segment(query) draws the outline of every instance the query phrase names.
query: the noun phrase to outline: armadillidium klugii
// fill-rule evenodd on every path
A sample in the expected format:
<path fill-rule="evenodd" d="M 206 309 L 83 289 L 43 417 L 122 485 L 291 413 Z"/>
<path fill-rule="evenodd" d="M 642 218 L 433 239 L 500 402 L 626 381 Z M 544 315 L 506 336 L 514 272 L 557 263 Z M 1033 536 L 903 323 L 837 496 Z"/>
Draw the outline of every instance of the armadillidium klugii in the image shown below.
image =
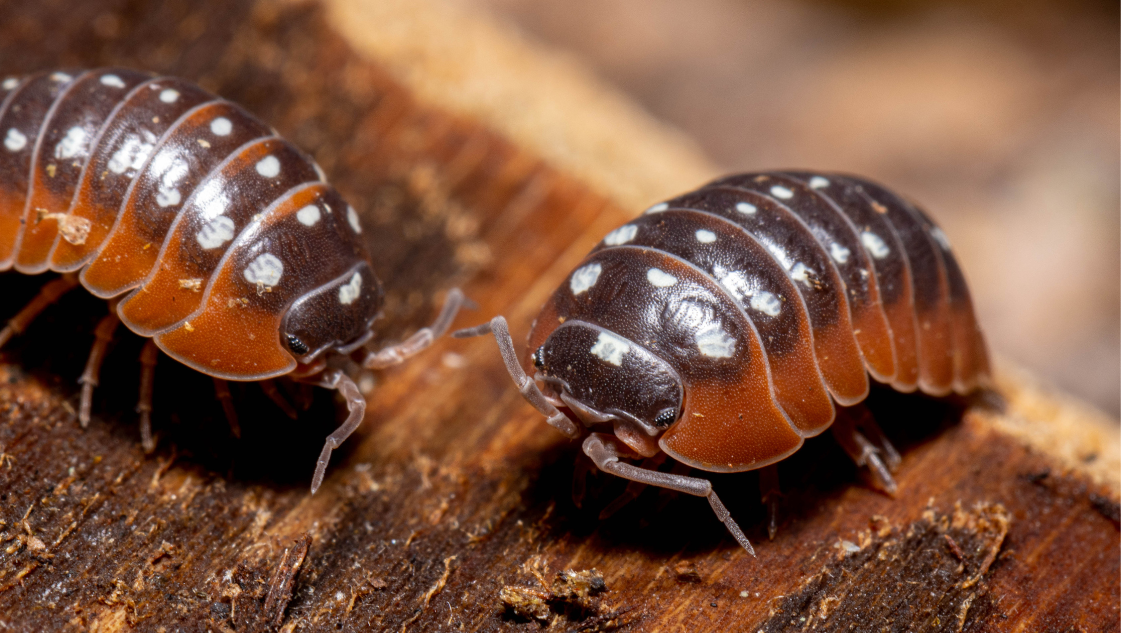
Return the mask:
<path fill-rule="evenodd" d="M 833 403 L 855 406 L 869 394 L 869 376 L 902 392 L 920 390 L 933 395 L 970 392 L 989 379 L 989 360 L 964 278 L 944 234 L 920 209 L 880 186 L 852 176 L 802 172 L 733 175 L 649 208 L 644 215 L 610 232 L 553 294 L 533 325 L 526 358 L 519 361 L 503 317 L 457 335 L 462 337 L 494 332 L 508 369 L 523 394 L 562 434 L 583 439 L 583 450 L 600 469 L 630 480 L 707 497 L 718 516 L 746 550 L 751 546 L 705 479 L 643 468 L 620 460 L 668 455 L 684 465 L 711 472 L 740 472 L 769 466 L 794 453 L 807 438 L 830 428 L 858 463 L 869 466 L 883 489 L 895 489 L 890 471 L 900 458 L 870 418 L 839 414 Z"/>
<path fill-rule="evenodd" d="M 371 337 L 370 326 L 382 308 L 383 293 L 362 238 L 358 214 L 327 181 L 315 162 L 245 110 L 181 79 L 113 68 L 83 71 L 66 70 L 2 79 L 0 92 L 0 269 L 32 274 L 53 271 L 63 275 L 45 284 L 38 296 L 0 331 L 0 345 L 23 330 L 41 310 L 79 283 L 96 296 L 111 300 L 110 314 L 101 321 L 84 375 L 80 421 L 88 424 L 91 395 L 106 347 L 119 321 L 148 340 L 141 357 L 141 427 L 146 449 L 153 448 L 150 423 L 152 375 L 158 351 L 216 379 L 219 396 L 229 405 L 225 380 L 260 381 L 283 375 L 340 392 L 347 401 L 350 416 L 326 441 L 312 482 L 313 491 L 320 485 L 330 454 L 361 422 L 366 404 L 354 382 L 340 370 L 326 366 L 326 355 L 358 353 Z M 447 328 L 463 298 L 457 290 L 450 293 L 439 320 L 398 345 L 366 352 L 360 362 L 372 369 L 394 364 L 426 347 Z"/>

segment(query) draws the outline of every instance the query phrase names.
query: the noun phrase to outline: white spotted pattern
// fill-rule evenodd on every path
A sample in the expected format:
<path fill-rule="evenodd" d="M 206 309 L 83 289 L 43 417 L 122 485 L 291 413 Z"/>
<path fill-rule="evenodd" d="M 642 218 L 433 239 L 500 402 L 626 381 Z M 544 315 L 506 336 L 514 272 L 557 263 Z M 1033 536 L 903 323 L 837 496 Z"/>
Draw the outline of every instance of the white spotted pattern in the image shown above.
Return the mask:
<path fill-rule="evenodd" d="M 698 348 L 703 355 L 713 358 L 728 358 L 735 354 L 735 340 L 730 336 L 715 322 L 709 322 L 699 328 L 696 335 L 695 341 Z"/>
<path fill-rule="evenodd" d="M 143 139 L 135 135 L 130 135 L 113 155 L 108 163 L 108 169 L 117 174 L 123 174 L 130 169 L 138 169 L 143 166 L 153 149 L 157 139 L 151 132 L 144 130 L 145 138 Z"/>
<path fill-rule="evenodd" d="M 358 215 L 353 207 L 348 206 L 347 213 L 347 220 L 351 227 L 356 233 L 360 234 L 362 231 Z"/>
<path fill-rule="evenodd" d="M 205 225 L 196 235 L 196 239 L 203 248 L 208 250 L 219 247 L 228 241 L 233 240 L 235 224 L 229 217 L 223 215 L 219 215 Z"/>
<path fill-rule="evenodd" d="M 745 202 L 738 202 L 735 207 L 737 211 L 742 214 L 748 215 L 752 215 L 757 212 L 757 208 L 755 205 Z"/>
<path fill-rule="evenodd" d="M 814 271 L 800 262 L 797 262 L 791 270 L 790 276 L 795 281 L 800 281 L 804 283 L 808 286 L 812 285 L 808 279 L 815 274 Z"/>
<path fill-rule="evenodd" d="M 674 285 L 677 281 L 677 279 L 671 275 L 657 268 L 652 268 L 647 271 L 647 278 L 650 284 L 657 287 L 669 287 Z"/>
<path fill-rule="evenodd" d="M 669 203 L 663 202 L 654 205 L 647 209 L 644 213 L 647 214 L 663 212 L 669 208 Z"/>
<path fill-rule="evenodd" d="M 851 254 L 851 251 L 838 243 L 832 243 L 830 247 L 830 255 L 837 263 L 844 264 L 847 262 Z"/>
<path fill-rule="evenodd" d="M 866 231 L 861 234 L 861 240 L 863 245 L 874 258 L 879 259 L 884 259 L 891 251 L 882 238 L 871 232 Z"/>
<path fill-rule="evenodd" d="M 608 332 L 601 332 L 592 347 L 590 352 L 605 362 L 617 366 L 621 366 L 624 355 L 630 351 L 630 345 L 627 341 Z"/>
<path fill-rule="evenodd" d="M 809 183 L 809 187 L 813 189 L 820 189 L 828 187 L 831 183 L 826 178 L 819 176 L 815 176 L 810 179 Z"/>
<path fill-rule="evenodd" d="M 73 78 L 68 74 L 60 72 L 55 72 L 50 75 L 50 77 L 53 81 L 62 82 L 69 81 Z"/>
<path fill-rule="evenodd" d="M 598 263 L 593 263 L 580 268 L 573 273 L 570 282 L 570 289 L 574 295 L 578 295 L 590 289 L 597 281 L 599 276 L 602 271 L 602 266 Z"/>
<path fill-rule="evenodd" d="M 618 246 L 629 242 L 634 238 L 637 233 L 638 227 L 633 225 L 625 225 L 610 232 L 604 239 L 604 243 L 610 246 Z"/>
<path fill-rule="evenodd" d="M 750 304 L 751 308 L 758 311 L 773 317 L 779 315 L 781 311 L 781 301 L 775 294 L 765 291 L 761 291 L 751 298 Z"/>
<path fill-rule="evenodd" d="M 179 91 L 169 88 L 165 89 L 160 93 L 159 98 L 161 102 L 170 104 L 176 102 L 180 95 Z"/>
<path fill-rule="evenodd" d="M 339 292 L 339 300 L 341 304 L 348 305 L 357 299 L 360 294 L 362 279 L 360 273 L 356 272 L 347 283 L 340 287 Z"/>
<path fill-rule="evenodd" d="M 114 88 L 124 88 L 126 85 L 124 81 L 118 76 L 114 74 L 107 74 L 100 77 L 99 81 L 103 85 Z"/>
<path fill-rule="evenodd" d="M 278 176 L 280 172 L 280 162 L 275 156 L 269 155 L 257 162 L 256 166 L 256 170 L 262 177 L 271 178 Z"/>
<path fill-rule="evenodd" d="M 280 259 L 269 253 L 263 253 L 251 262 L 243 272 L 244 278 L 252 284 L 273 287 L 278 284 L 283 274 L 284 268 L 283 264 Z"/>
<path fill-rule="evenodd" d="M 165 188 L 161 187 L 157 193 L 156 202 L 161 207 L 165 207 L 178 205 L 181 201 L 181 195 L 177 188 Z"/>
<path fill-rule="evenodd" d="M 6 90 L 10 90 L 14 88 L 18 85 L 19 81 L 17 78 L 8 78 L 3 81 L 2 86 Z"/>
<path fill-rule="evenodd" d="M 774 185 L 776 186 L 771 187 L 770 192 L 774 197 L 782 199 L 787 200 L 792 198 L 794 194 L 791 190 L 785 187 L 778 185 Z"/>
<path fill-rule="evenodd" d="M 27 136 L 15 128 L 10 128 L 5 136 L 4 143 L 5 148 L 11 152 L 15 152 L 21 150 L 27 145 Z"/>
<path fill-rule="evenodd" d="M 321 213 L 319 209 L 316 205 L 308 205 L 298 211 L 296 215 L 299 222 L 306 226 L 313 226 L 321 219 Z"/>
<path fill-rule="evenodd" d="M 76 126 L 68 130 L 65 136 L 56 146 L 54 152 L 55 159 L 68 159 L 74 157 L 83 150 L 87 136 L 86 130 L 80 126 Z"/>
<path fill-rule="evenodd" d="M 210 124 L 210 129 L 212 133 L 218 136 L 226 136 L 230 134 L 232 130 L 232 123 L 227 117 L 216 117 Z"/>
<path fill-rule="evenodd" d="M 715 242 L 717 236 L 714 232 L 702 229 L 700 229 L 695 232 L 695 236 L 698 242 L 706 244 Z"/>

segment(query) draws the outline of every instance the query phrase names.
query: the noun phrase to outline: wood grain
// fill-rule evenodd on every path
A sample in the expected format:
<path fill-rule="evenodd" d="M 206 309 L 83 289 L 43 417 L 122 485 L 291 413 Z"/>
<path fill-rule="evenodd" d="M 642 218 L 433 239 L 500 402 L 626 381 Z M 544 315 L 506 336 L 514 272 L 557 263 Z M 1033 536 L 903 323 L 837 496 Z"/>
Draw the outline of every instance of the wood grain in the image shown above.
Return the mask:
<path fill-rule="evenodd" d="M 942 401 L 878 390 L 869 401 L 877 418 L 904 455 L 896 500 L 870 490 L 828 435 L 814 440 L 779 468 L 785 494 L 779 535 L 768 542 L 754 473 L 714 477 L 715 484 L 760 555 L 751 559 L 730 540 L 702 500 L 647 493 L 608 520 L 596 516 L 623 488 L 615 479 L 594 476 L 583 508 L 574 507 L 569 490 L 577 452 L 518 398 L 490 340 L 445 341 L 407 365 L 378 376 L 365 426 L 336 456 L 320 493 L 306 494 L 315 454 L 342 411 L 328 393 L 318 392 L 310 411 L 292 423 L 251 384 L 235 388 L 243 437 L 231 438 L 207 379 L 163 359 L 157 370 L 157 454 L 143 455 L 135 426 L 138 339 L 126 336 L 111 351 L 89 431 L 77 427 L 75 383 L 104 304 L 80 292 L 67 297 L 3 352 L 0 384 L 0 624 L 11 630 L 170 631 L 359 630 L 398 631 L 613 630 L 656 631 L 905 630 L 910 631 L 1117 630 L 1120 602 L 1117 428 L 1012 368 L 1002 367 L 997 390 L 966 401 Z M 402 59 L 381 63 L 333 27 L 328 9 L 315 3 L 211 2 L 139 4 L 98 0 L 71 6 L 13 2 L 0 25 L 0 56 L 6 73 L 67 65 L 125 64 L 183 75 L 245 105 L 311 152 L 363 216 L 390 302 L 380 335 L 394 340 L 429 319 L 441 290 L 463 282 L 480 309 L 459 319 L 466 326 L 501 312 L 520 336 L 555 285 L 607 230 L 637 212 L 521 140 L 498 134 L 485 109 L 470 112 L 420 99 L 398 73 Z M 579 609 L 552 599 L 545 621 L 519 616 L 502 602 L 503 589 L 539 587 L 561 571 L 595 569 L 608 588 Z M 5 315 L 32 295 L 42 279 L 3 274 Z"/>

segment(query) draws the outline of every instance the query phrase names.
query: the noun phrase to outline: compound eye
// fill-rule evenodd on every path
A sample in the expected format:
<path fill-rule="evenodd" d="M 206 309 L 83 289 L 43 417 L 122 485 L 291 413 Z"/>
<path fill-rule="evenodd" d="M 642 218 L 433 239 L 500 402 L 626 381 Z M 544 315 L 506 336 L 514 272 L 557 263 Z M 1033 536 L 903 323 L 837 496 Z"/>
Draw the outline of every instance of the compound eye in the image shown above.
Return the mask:
<path fill-rule="evenodd" d="M 311 349 L 301 340 L 297 337 L 289 334 L 287 337 L 287 342 L 288 346 L 293 352 L 299 356 L 306 355 Z"/>
<path fill-rule="evenodd" d="M 545 366 L 544 357 L 544 346 L 541 346 L 534 352 L 533 357 L 533 362 L 535 367 L 539 370 L 544 370 Z"/>
<path fill-rule="evenodd" d="M 667 427 L 675 421 L 677 417 L 676 412 L 671 409 L 663 409 L 654 420 L 655 427 L 662 428 Z"/>

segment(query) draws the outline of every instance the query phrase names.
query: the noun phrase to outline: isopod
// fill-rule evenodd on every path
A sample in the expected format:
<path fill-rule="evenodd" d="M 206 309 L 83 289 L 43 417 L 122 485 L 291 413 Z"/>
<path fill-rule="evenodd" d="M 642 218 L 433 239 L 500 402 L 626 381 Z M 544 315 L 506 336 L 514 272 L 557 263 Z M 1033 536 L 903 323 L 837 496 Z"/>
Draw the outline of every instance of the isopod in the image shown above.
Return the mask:
<path fill-rule="evenodd" d="M 99 323 L 85 372 L 78 419 L 86 426 L 103 356 L 119 322 L 148 340 L 141 354 L 140 418 L 144 449 L 154 449 L 150 425 L 152 382 L 158 351 L 215 379 L 219 399 L 234 424 L 226 381 L 260 381 L 268 394 L 290 410 L 269 379 L 280 376 L 338 391 L 346 400 L 349 416 L 326 440 L 311 483 L 313 493 L 321 484 L 331 451 L 351 434 L 363 419 L 366 403 L 352 379 L 325 361 L 331 355 L 355 355 L 366 368 L 385 368 L 421 351 L 448 328 L 464 297 L 452 289 L 437 321 L 398 344 L 375 351 L 365 350 L 383 303 L 383 291 L 362 238 L 358 213 L 331 187 L 314 161 L 244 109 L 185 80 L 117 68 L 64 70 L 3 79 L 0 86 L 0 269 L 25 273 L 62 272 L 0 331 L 0 345 L 23 330 L 48 305 L 79 284 L 95 296 L 110 300 L 110 314 Z"/>
<path fill-rule="evenodd" d="M 844 175 L 790 171 L 733 175 L 649 208 L 642 216 L 610 232 L 557 289 L 533 323 L 525 359 L 520 362 L 502 316 L 455 336 L 494 334 L 508 370 L 524 397 L 567 437 L 583 440 L 582 451 L 603 471 L 636 482 L 706 497 L 720 520 L 747 551 L 753 549 L 706 479 L 634 465 L 623 459 L 670 457 L 685 466 L 709 472 L 738 472 L 767 467 L 786 458 L 830 426 L 841 445 L 889 493 L 897 489 L 891 473 L 901 458 L 865 411 L 849 410 L 869 394 L 869 377 L 905 393 L 917 389 L 935 396 L 970 393 L 990 380 L 989 359 L 965 281 L 944 233 L 916 206 L 869 180 Z M 760 481 L 765 490 L 777 488 L 777 470 L 766 468 Z"/>

